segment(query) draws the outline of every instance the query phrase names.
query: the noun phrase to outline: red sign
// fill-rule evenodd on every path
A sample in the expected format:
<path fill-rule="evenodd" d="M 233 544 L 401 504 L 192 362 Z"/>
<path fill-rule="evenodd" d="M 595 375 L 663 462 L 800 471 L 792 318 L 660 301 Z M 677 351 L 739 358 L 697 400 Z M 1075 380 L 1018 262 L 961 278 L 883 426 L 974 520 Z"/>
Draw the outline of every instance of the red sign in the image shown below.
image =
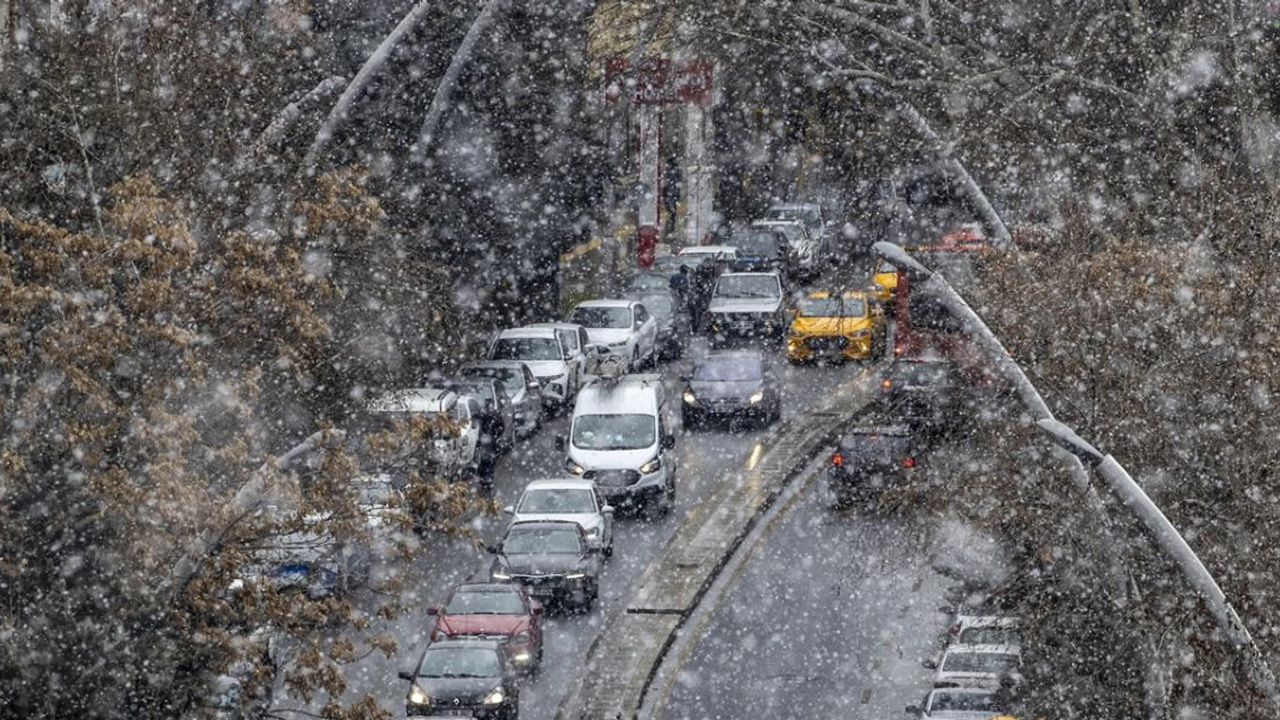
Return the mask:
<path fill-rule="evenodd" d="M 625 57 L 616 56 L 606 61 L 606 95 L 611 100 L 618 99 L 626 88 L 631 91 L 633 101 L 642 104 L 670 104 L 681 103 L 711 105 L 713 97 L 713 62 L 705 60 L 674 61 L 664 58 L 648 58 L 641 61 L 635 72 L 628 72 L 629 61 Z"/>

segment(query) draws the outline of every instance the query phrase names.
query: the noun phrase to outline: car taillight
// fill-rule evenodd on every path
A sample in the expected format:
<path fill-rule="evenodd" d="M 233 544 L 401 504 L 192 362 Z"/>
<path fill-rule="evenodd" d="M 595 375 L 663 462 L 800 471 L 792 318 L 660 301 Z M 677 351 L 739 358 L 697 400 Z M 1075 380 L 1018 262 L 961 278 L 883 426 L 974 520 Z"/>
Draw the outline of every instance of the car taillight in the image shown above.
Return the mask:
<path fill-rule="evenodd" d="M 910 457 L 905 457 L 902 462 L 903 467 L 909 469 L 914 467 L 916 463 L 914 459 Z"/>
<path fill-rule="evenodd" d="M 881 387 L 886 390 L 892 388 L 892 381 L 888 378 L 884 378 L 881 383 Z"/>
<path fill-rule="evenodd" d="M 843 464 L 843 457 L 842 453 L 836 452 L 831 458 L 831 462 L 833 466 L 837 467 L 841 467 Z"/>

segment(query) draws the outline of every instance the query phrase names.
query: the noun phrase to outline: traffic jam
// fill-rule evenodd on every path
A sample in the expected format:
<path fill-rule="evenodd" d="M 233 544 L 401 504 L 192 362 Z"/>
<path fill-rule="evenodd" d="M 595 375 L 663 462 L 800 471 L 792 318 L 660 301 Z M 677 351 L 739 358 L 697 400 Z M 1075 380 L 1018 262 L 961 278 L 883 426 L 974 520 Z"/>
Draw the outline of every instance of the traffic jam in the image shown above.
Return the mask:
<path fill-rule="evenodd" d="M 529 480 L 514 503 L 503 508 L 505 532 L 485 549 L 492 555 L 486 574 L 455 586 L 426 611 L 433 622 L 425 647 L 403 665 L 406 717 L 460 716 L 518 718 L 522 680 L 538 673 L 544 659 L 544 622 L 549 611 L 568 616 L 592 612 L 600 597 L 601 572 L 627 533 L 622 518 L 655 519 L 673 512 L 679 488 L 678 432 L 766 428 L 781 418 L 784 390 L 779 365 L 870 363 L 888 358 L 877 400 L 842 436 L 826 467 L 823 484 L 834 509 L 875 503 L 880 492 L 907 482 L 965 412 L 967 378 L 957 365 L 930 350 L 951 329 L 904 299 L 907 276 L 879 259 L 860 276 L 832 277 L 835 244 L 818 203 L 773 206 L 761 221 L 712 234 L 707 243 L 657 256 L 649 267 L 633 269 L 617 297 L 580 300 L 563 316 L 494 332 L 482 356 L 424 387 L 389 392 L 368 402 L 353 439 L 407 419 L 440 429 L 429 443 L 429 465 L 445 477 L 464 480 L 481 496 L 492 497 L 498 460 L 558 416 L 568 417 L 567 432 L 553 438 L 564 465 L 559 475 Z M 998 711 L 1018 660 L 1017 622 L 998 617 L 958 615 L 945 652 L 929 661 L 937 670 L 936 688 L 910 713 L 931 718 L 968 717 L 955 711 Z M 273 556 L 276 586 L 297 582 L 316 595 L 345 590 L 368 579 L 370 559 L 352 564 L 349 550 L 337 568 L 313 556 Z M 403 476 L 379 470 L 357 477 L 360 510 L 390 527 L 390 516 L 409 508 Z M 663 368 L 696 348 L 707 350 L 687 359 L 672 398 L 664 385 Z M 976 254 L 983 250 L 980 234 L 957 246 L 954 233 L 935 246 Z"/>

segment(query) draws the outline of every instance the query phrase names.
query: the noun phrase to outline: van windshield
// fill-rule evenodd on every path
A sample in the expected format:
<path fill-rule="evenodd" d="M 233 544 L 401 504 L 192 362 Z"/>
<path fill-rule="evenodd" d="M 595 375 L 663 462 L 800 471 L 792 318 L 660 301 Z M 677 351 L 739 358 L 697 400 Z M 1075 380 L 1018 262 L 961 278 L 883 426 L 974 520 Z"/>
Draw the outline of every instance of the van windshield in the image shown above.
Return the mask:
<path fill-rule="evenodd" d="M 637 414 L 605 414 L 603 415 L 582 415 L 575 419 L 572 431 L 572 444 L 579 449 L 590 450 L 630 450 L 651 447 L 656 443 L 656 420 L 653 415 Z"/>

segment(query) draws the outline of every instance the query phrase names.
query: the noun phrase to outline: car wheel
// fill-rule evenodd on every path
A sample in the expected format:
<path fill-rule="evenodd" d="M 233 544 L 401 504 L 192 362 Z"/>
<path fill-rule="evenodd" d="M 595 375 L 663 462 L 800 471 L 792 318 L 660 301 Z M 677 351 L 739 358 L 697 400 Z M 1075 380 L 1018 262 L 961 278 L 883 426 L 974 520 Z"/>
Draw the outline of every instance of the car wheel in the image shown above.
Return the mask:
<path fill-rule="evenodd" d="M 683 428 L 687 431 L 695 429 L 699 423 L 698 419 L 690 413 L 686 412 L 682 412 L 681 419 Z"/>

